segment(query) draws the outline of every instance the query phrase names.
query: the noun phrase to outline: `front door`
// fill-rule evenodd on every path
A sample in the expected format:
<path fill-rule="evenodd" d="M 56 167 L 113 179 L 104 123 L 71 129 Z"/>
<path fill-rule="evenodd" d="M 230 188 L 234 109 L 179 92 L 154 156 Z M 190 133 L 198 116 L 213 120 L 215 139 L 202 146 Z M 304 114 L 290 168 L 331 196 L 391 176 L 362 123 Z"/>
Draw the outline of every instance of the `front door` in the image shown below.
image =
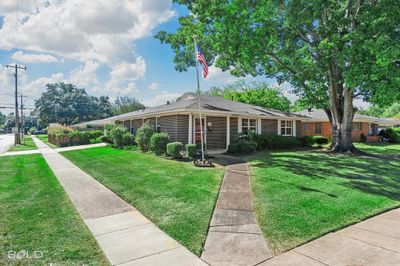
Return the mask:
<path fill-rule="evenodd" d="M 195 118 L 195 134 L 194 139 L 195 137 L 194 143 L 197 144 L 201 145 L 201 131 L 200 122 L 200 118 Z M 203 138 L 204 144 L 206 141 L 206 136 L 205 123 L 205 119 L 203 118 L 201 119 L 202 121 Z"/>

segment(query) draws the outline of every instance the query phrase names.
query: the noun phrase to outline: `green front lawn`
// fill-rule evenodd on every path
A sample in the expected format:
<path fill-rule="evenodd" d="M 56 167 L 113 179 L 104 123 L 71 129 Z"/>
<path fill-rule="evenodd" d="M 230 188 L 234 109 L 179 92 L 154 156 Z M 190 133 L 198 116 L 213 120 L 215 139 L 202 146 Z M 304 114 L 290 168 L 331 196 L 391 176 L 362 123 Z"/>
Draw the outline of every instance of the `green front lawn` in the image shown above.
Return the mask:
<path fill-rule="evenodd" d="M 63 152 L 63 155 L 72 160 L 73 162 L 135 207 L 168 234 L 197 255 L 201 253 L 202 247 L 206 237 L 209 224 L 217 197 L 224 170 L 220 168 L 195 168 L 192 162 L 182 162 L 170 160 L 148 154 L 144 154 L 134 150 L 133 151 L 113 149 L 109 147 L 102 147 L 75 151 Z"/>
<path fill-rule="evenodd" d="M 331 154 L 315 151 L 272 151 L 259 153 L 246 158 L 250 163 L 252 178 L 252 185 L 254 201 L 258 222 L 268 242 L 269 246 L 276 255 L 329 232 L 334 231 L 371 216 L 400 205 L 400 160 Z M 387 149 L 399 149 L 394 146 L 388 146 Z M 375 149 L 372 145 L 369 149 Z M 366 146 L 361 148 L 368 150 Z"/>
<path fill-rule="evenodd" d="M 14 145 L 10 147 L 9 152 L 14 151 L 34 150 L 38 149 L 37 148 L 35 144 L 30 135 L 26 135 L 25 138 L 25 140 L 21 139 L 21 144 L 19 144 L 15 146 Z"/>
<path fill-rule="evenodd" d="M 359 149 L 368 153 L 382 155 L 395 155 L 399 156 L 400 154 L 400 144 L 382 143 L 355 143 L 354 145 Z"/>
<path fill-rule="evenodd" d="M 58 265 L 109 265 L 105 257 L 62 188 L 41 155 L 30 155 L 9 156 L 0 158 L 0 265 L 32 265 L 47 265 L 51 264 Z M 9 252 L 18 252 L 26 250 L 31 257 L 36 250 L 38 256 L 43 255 L 40 259 L 29 258 L 15 260 L 8 258 Z"/>

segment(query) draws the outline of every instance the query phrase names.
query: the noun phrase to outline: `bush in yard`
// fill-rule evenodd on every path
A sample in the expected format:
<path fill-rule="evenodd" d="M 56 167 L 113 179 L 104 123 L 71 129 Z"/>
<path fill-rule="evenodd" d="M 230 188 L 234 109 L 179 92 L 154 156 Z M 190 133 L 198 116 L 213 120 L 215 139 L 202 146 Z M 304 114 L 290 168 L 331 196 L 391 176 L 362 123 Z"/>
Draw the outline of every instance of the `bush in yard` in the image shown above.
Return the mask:
<path fill-rule="evenodd" d="M 254 151 L 256 149 L 257 145 L 254 143 L 250 142 L 246 140 L 239 140 L 238 142 L 230 144 L 228 147 L 228 153 L 235 154 L 250 153 Z"/>
<path fill-rule="evenodd" d="M 107 135 L 103 135 L 101 136 L 100 137 L 100 142 L 111 143 L 111 141 L 108 137 Z"/>
<path fill-rule="evenodd" d="M 384 129 L 379 132 L 379 136 L 385 140 L 386 141 L 392 143 L 400 143 L 400 129 L 394 128 L 387 128 L 389 129 Z"/>
<path fill-rule="evenodd" d="M 165 132 L 161 132 L 159 133 L 155 133 L 151 136 L 150 145 L 150 150 L 154 152 L 154 153 L 158 155 L 165 154 L 167 149 L 167 145 L 169 141 L 169 134 Z"/>
<path fill-rule="evenodd" d="M 315 143 L 315 139 L 311 136 L 304 136 L 299 138 L 299 142 L 302 147 L 312 147 Z"/>
<path fill-rule="evenodd" d="M 270 135 L 266 135 L 264 136 L 266 143 L 266 145 L 268 149 L 291 148 L 300 146 L 300 140 L 299 140 L 295 137 L 290 136 Z"/>
<path fill-rule="evenodd" d="M 135 139 L 134 135 L 133 135 L 129 133 L 125 133 L 125 135 L 124 133 L 122 137 L 123 139 L 123 145 L 126 146 L 130 146 L 135 144 Z"/>
<path fill-rule="evenodd" d="M 267 147 L 265 139 L 262 135 L 258 134 L 253 131 L 249 131 L 247 137 L 248 138 L 240 138 L 243 140 L 247 140 L 251 143 L 255 143 L 253 144 L 257 147 L 254 149 L 258 150 L 261 150 L 266 148 Z"/>
<path fill-rule="evenodd" d="M 324 145 L 329 143 L 329 142 L 328 138 L 320 136 L 314 136 L 315 143 L 320 146 Z"/>
<path fill-rule="evenodd" d="M 362 132 L 360 135 L 360 142 L 366 142 L 367 140 L 367 136 L 365 136 Z"/>
<path fill-rule="evenodd" d="M 127 134 L 127 129 L 124 127 L 120 126 L 116 126 L 112 128 L 110 132 L 111 137 L 113 146 L 120 148 L 124 146 L 124 134 Z"/>
<path fill-rule="evenodd" d="M 192 158 L 194 158 L 196 155 L 197 145 L 195 144 L 186 144 L 185 149 L 186 147 L 186 156 Z"/>
<path fill-rule="evenodd" d="M 139 147 L 142 152 L 147 152 L 149 149 L 150 145 L 151 137 L 155 131 L 153 125 L 152 126 L 148 120 L 146 123 L 145 123 L 137 130 L 135 140 Z"/>
<path fill-rule="evenodd" d="M 167 154 L 173 158 L 181 158 L 181 151 L 183 148 L 183 144 L 180 142 L 172 142 L 167 144 Z"/>

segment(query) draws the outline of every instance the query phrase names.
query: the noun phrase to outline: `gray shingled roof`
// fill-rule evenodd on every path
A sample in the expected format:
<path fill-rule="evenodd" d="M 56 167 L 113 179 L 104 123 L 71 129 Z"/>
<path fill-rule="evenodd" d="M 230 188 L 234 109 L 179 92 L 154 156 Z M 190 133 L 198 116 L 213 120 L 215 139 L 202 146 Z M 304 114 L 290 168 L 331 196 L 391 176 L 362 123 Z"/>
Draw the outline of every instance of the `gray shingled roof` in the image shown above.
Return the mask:
<path fill-rule="evenodd" d="M 354 117 L 354 121 L 368 121 L 380 124 L 388 124 L 399 125 L 400 121 L 398 121 L 394 119 L 383 118 L 379 118 L 371 116 L 359 114 L 356 113 Z M 306 110 L 300 111 L 301 112 L 296 112 L 296 114 L 309 117 L 313 120 L 323 121 L 324 120 L 328 121 L 328 117 L 323 109 L 311 109 L 310 113 L 307 108 Z"/>
<path fill-rule="evenodd" d="M 205 112 L 210 111 L 219 111 L 224 113 L 231 114 L 254 116 L 261 116 L 281 118 L 293 117 L 306 118 L 295 114 L 260 107 L 248 104 L 232 101 L 219 96 L 200 95 L 201 111 Z M 163 112 L 174 111 L 198 110 L 197 94 L 191 93 L 185 93 L 179 100 L 168 104 L 147 108 L 141 110 L 120 115 L 112 118 L 114 120 L 121 120 L 133 118 L 137 116 L 156 115 L 162 114 Z"/>

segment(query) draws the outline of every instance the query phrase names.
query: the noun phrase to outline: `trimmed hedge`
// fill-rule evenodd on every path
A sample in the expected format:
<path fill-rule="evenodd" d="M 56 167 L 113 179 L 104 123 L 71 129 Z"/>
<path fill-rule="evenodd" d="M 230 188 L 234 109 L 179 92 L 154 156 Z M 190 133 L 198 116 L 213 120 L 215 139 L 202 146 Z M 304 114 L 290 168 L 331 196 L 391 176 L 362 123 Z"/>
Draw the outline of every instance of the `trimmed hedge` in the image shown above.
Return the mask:
<path fill-rule="evenodd" d="M 196 144 L 186 144 L 185 149 L 186 147 L 186 156 L 192 158 L 194 158 L 196 156 L 197 146 Z"/>
<path fill-rule="evenodd" d="M 172 142 L 167 144 L 167 154 L 173 158 L 181 158 L 181 151 L 183 148 L 183 144 L 180 142 Z"/>
<path fill-rule="evenodd" d="M 228 153 L 234 154 L 249 153 L 253 152 L 256 149 L 257 145 L 257 144 L 250 142 L 246 140 L 240 140 L 236 142 L 229 145 L 228 148 Z"/>
<path fill-rule="evenodd" d="M 154 152 L 154 153 L 158 155 L 165 154 L 167 149 L 167 145 L 169 141 L 169 134 L 165 132 L 160 132 L 162 133 L 155 133 L 151 136 L 150 145 L 150 150 Z"/>
<path fill-rule="evenodd" d="M 95 139 L 97 139 L 103 135 L 103 131 L 101 130 L 95 130 L 91 131 L 70 131 L 68 132 L 58 131 L 58 133 L 53 133 L 56 132 L 52 130 L 53 134 L 49 134 L 48 137 L 49 142 L 57 146 L 63 147 L 68 146 L 83 145 L 92 143 L 96 143 Z"/>
<path fill-rule="evenodd" d="M 315 143 L 315 138 L 312 136 L 304 136 L 299 138 L 299 142 L 302 147 L 312 147 Z"/>
<path fill-rule="evenodd" d="M 320 136 L 315 136 L 313 137 L 316 144 L 320 146 L 323 145 L 328 144 L 329 141 L 328 138 Z"/>

